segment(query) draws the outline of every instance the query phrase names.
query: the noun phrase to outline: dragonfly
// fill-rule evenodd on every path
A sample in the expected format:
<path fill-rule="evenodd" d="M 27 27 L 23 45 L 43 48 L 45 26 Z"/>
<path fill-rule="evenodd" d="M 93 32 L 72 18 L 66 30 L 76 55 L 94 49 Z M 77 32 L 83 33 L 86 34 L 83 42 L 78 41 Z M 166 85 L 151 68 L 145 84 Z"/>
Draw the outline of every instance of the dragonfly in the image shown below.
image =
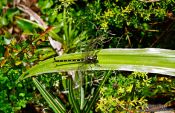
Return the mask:
<path fill-rule="evenodd" d="M 92 69 L 91 64 L 95 66 L 101 66 L 97 64 L 99 63 L 99 62 L 97 54 L 100 50 L 101 49 L 96 49 L 100 43 L 101 45 L 103 40 L 104 42 L 105 38 L 103 37 L 97 37 L 96 39 L 92 40 L 89 41 L 87 45 L 87 49 L 86 47 L 85 49 L 82 53 L 83 58 L 82 56 L 82 58 L 68 59 L 56 59 L 58 58 L 54 57 L 54 62 L 58 62 L 58 65 L 56 64 L 57 67 L 59 64 L 60 63 L 66 63 L 66 65 L 70 63 L 72 64 L 73 63 L 81 63 L 81 65 L 79 65 L 76 71 L 82 72 L 82 73 L 86 71 L 84 71 L 85 69 L 86 67 L 87 69 L 86 65 L 90 66 Z M 110 39 L 111 40 L 107 40 L 105 43 L 108 41 L 112 40 Z"/>
<path fill-rule="evenodd" d="M 54 58 L 54 61 L 57 62 L 81 62 L 85 64 L 96 64 L 98 63 L 98 59 L 97 54 L 100 50 L 97 50 L 98 46 L 102 46 L 100 47 L 104 46 L 102 44 L 109 42 L 112 38 L 106 40 L 106 38 L 102 36 L 100 36 L 94 39 L 90 40 L 89 41 L 86 45 L 86 47 L 84 51 L 83 50 L 83 55 L 86 56 L 80 59 L 68 59 L 60 60 L 56 60 L 56 58 Z M 93 50 L 95 51 L 92 51 Z"/>
<path fill-rule="evenodd" d="M 96 65 L 99 61 L 98 62 L 98 58 L 97 54 L 100 50 L 95 49 L 97 48 L 97 44 L 99 44 L 99 42 L 105 40 L 101 38 L 101 37 L 96 39 L 89 41 L 91 42 L 88 42 L 87 46 L 83 52 L 82 55 L 83 53 L 83 58 L 75 59 L 65 59 L 57 60 L 54 56 L 54 61 L 57 62 L 71 62 L 76 63 L 77 62 L 81 62 L 85 64 L 95 64 Z"/>
<path fill-rule="evenodd" d="M 84 62 L 86 64 L 97 64 L 98 62 L 98 58 L 96 54 L 91 56 L 86 56 L 85 58 L 77 59 L 66 59 L 60 60 L 56 60 L 56 58 L 54 58 L 54 61 L 57 62 Z"/>

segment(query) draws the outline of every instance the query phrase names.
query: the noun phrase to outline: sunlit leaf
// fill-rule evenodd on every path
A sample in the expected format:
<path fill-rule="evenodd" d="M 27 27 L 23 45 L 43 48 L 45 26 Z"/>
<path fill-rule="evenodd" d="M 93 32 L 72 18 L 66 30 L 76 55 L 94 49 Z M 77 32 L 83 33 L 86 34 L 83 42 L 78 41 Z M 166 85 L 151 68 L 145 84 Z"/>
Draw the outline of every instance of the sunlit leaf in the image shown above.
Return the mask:
<path fill-rule="evenodd" d="M 96 65 L 92 64 L 86 64 L 87 66 L 88 67 L 83 70 L 119 70 L 145 72 L 152 73 L 156 73 L 168 75 L 175 76 L 175 54 L 174 50 L 158 49 L 152 48 L 149 48 L 145 49 L 106 49 L 100 50 L 97 54 L 98 63 Z M 41 62 L 25 72 L 20 78 L 20 79 L 29 77 L 34 76 L 45 73 L 58 72 L 74 70 L 77 70 L 79 66 L 83 65 L 83 62 L 76 62 L 72 61 L 68 62 L 56 62 L 53 57 L 49 59 Z M 72 54 L 67 54 L 60 56 L 56 57 L 57 60 L 61 60 L 82 59 L 82 53 L 76 53 Z"/>
<path fill-rule="evenodd" d="M 6 17 L 0 17 L 0 27 L 3 26 L 8 25 L 9 22 L 8 21 Z"/>
<path fill-rule="evenodd" d="M 34 31 L 34 26 L 31 24 L 27 22 L 20 20 L 15 21 L 17 22 L 17 24 L 22 30 L 32 32 Z"/>

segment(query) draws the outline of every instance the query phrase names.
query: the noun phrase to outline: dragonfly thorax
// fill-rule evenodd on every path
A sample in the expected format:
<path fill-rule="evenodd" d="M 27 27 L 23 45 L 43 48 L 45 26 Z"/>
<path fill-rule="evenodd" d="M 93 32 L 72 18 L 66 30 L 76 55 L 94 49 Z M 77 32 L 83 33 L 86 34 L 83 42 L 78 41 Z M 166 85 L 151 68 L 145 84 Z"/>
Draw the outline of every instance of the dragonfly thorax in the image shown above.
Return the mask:
<path fill-rule="evenodd" d="M 85 63 L 89 64 L 93 63 L 95 63 L 93 64 L 98 63 L 97 56 L 98 55 L 93 55 L 95 56 L 89 56 L 85 57 Z"/>

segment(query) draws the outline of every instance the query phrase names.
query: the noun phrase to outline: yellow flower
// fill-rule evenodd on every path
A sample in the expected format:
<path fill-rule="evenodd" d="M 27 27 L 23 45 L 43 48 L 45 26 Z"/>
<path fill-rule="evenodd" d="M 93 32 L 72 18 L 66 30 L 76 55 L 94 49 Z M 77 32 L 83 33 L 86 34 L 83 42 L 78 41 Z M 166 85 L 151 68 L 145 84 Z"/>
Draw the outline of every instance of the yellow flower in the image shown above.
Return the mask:
<path fill-rule="evenodd" d="M 108 10 L 104 12 L 104 18 L 109 18 L 114 16 L 114 12 L 109 9 Z"/>
<path fill-rule="evenodd" d="M 103 21 L 101 24 L 101 29 L 108 29 L 108 22 L 107 21 Z"/>

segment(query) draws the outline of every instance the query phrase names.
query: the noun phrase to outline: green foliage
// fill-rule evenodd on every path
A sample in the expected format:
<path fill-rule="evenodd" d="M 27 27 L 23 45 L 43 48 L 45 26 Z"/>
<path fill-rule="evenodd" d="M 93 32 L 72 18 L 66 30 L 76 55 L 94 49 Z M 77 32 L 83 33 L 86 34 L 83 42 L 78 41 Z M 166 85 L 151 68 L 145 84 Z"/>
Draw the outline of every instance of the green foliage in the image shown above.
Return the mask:
<path fill-rule="evenodd" d="M 65 107 L 61 102 L 61 101 L 57 99 L 52 97 L 47 91 L 48 90 L 45 90 L 42 86 L 37 80 L 38 79 L 33 78 L 34 83 L 42 95 L 48 103 L 51 108 L 52 108 L 55 113 L 64 113 L 66 111 Z"/>
<path fill-rule="evenodd" d="M 86 31 L 89 38 L 93 38 L 101 36 L 105 37 L 107 39 L 112 38 L 110 45 L 105 45 L 105 47 L 150 47 L 154 40 L 154 37 L 161 34 L 162 30 L 165 29 L 161 26 L 167 18 L 167 21 L 169 17 L 167 16 L 169 12 L 174 13 L 174 6 L 175 2 L 174 0 L 154 2 L 149 3 L 139 0 L 124 1 L 120 0 L 108 0 L 100 1 L 102 0 L 91 1 L 85 0 L 87 1 L 59 1 L 49 0 L 44 2 L 41 0 L 39 2 L 39 6 L 42 10 L 42 14 L 48 15 L 42 18 L 46 21 L 51 25 L 56 26 L 57 30 L 57 33 L 62 33 L 61 27 L 67 25 L 63 22 L 71 20 L 73 24 L 77 24 L 76 28 L 79 32 Z"/>
<path fill-rule="evenodd" d="M 53 31 L 59 35 L 60 38 L 61 36 L 61 40 L 57 40 L 59 41 L 63 44 L 63 48 L 65 53 L 75 52 L 77 49 L 78 48 L 82 47 L 83 42 L 81 41 L 85 41 L 88 38 L 86 29 L 85 31 L 77 29 L 78 25 L 79 27 L 80 22 L 74 20 L 70 14 L 69 13 L 69 6 L 73 4 L 74 4 L 74 0 L 70 1 L 71 0 L 66 1 L 62 1 L 58 2 L 54 1 L 47 1 L 43 2 L 42 0 L 38 2 L 39 6 L 40 7 L 43 14 L 47 14 L 48 16 L 48 17 L 44 17 L 45 20 L 47 18 L 47 20 L 49 24 L 54 26 L 55 28 Z M 50 7 L 54 7 L 55 8 L 50 8 Z M 52 37 L 55 39 L 57 38 Z"/>
<path fill-rule="evenodd" d="M 97 103 L 97 110 L 99 110 L 103 112 L 110 112 L 108 113 L 115 112 L 123 111 L 128 112 L 133 111 L 138 112 L 142 109 L 144 110 L 147 106 L 147 99 L 144 97 L 150 96 L 155 94 L 151 92 L 150 89 L 152 86 L 153 79 L 148 77 L 146 73 L 143 73 L 135 72 L 128 76 L 124 76 L 121 74 L 115 76 L 110 78 L 109 81 L 109 83 L 104 86 L 101 90 L 100 92 L 100 96 L 99 103 Z"/>
<path fill-rule="evenodd" d="M 160 25 L 159 29 L 152 24 L 153 23 L 159 23 L 163 22 L 167 15 L 168 11 L 172 10 L 175 3 L 174 1 L 163 1 L 151 3 L 148 3 L 142 2 L 138 0 L 127 1 L 113 0 L 104 0 L 102 3 L 100 0 L 96 0 L 96 1 L 89 2 L 85 2 L 81 4 L 77 4 L 81 10 L 78 10 L 78 12 L 73 9 L 72 15 L 74 16 L 76 21 L 82 21 L 81 28 L 87 29 L 91 28 L 92 31 L 89 33 L 95 35 L 96 33 L 100 31 L 100 35 L 108 34 L 104 36 L 108 37 L 113 37 L 112 43 L 110 45 L 114 47 L 124 47 L 127 43 L 127 39 L 130 47 L 149 47 L 152 40 L 151 38 L 156 36 L 156 31 L 162 30 Z M 89 22 L 93 23 L 97 27 L 92 27 L 94 26 Z M 114 35 L 111 36 L 111 34 L 116 34 L 113 36 Z M 94 31 L 98 31 L 96 32 L 94 34 Z M 84 7 L 80 7 L 83 6 L 84 4 Z M 141 46 L 140 45 L 139 43 L 141 43 Z M 144 43 L 143 45 L 142 42 Z"/>
<path fill-rule="evenodd" d="M 13 22 L 14 18 L 15 15 L 19 14 L 19 11 L 15 8 L 11 8 L 7 9 L 7 11 L 5 13 L 1 13 L 0 11 L 1 18 L 0 16 L 0 27 L 5 26 L 6 26 L 11 23 Z"/>
<path fill-rule="evenodd" d="M 6 38 L 6 35 L 1 35 L 2 37 L 1 43 L 2 47 L 0 63 L 1 64 L 0 75 L 0 86 L 1 84 L 0 91 L 0 100 L 1 98 L 0 105 L 3 107 L 0 107 L 0 112 L 5 113 L 10 112 L 8 113 L 13 113 L 25 107 L 28 102 L 31 101 L 35 102 L 39 101 L 40 98 L 31 98 L 36 94 L 35 89 L 31 80 L 30 79 L 26 80 L 23 81 L 17 84 L 16 85 L 16 81 L 22 73 L 25 70 L 31 65 L 37 61 L 38 60 L 38 56 L 43 52 L 41 52 L 37 54 L 37 52 L 32 53 L 33 48 L 32 47 L 29 40 L 27 41 L 22 42 L 18 45 L 15 43 L 17 43 L 15 39 L 14 38 L 10 39 Z M 48 84 L 54 81 L 56 81 L 57 77 L 49 78 L 46 75 L 44 78 L 44 75 L 42 79 L 42 77 L 39 79 L 45 81 L 46 87 L 51 86 L 54 84 Z M 34 54 L 36 55 L 31 55 Z"/>
<path fill-rule="evenodd" d="M 133 113 L 144 111 L 144 110 L 147 106 L 148 102 L 148 100 L 154 100 L 152 97 L 164 94 L 168 94 L 170 97 L 173 96 L 172 93 L 173 92 L 172 87 L 174 87 L 174 79 L 171 78 L 171 80 L 166 77 L 148 77 L 148 75 L 146 73 L 134 72 L 133 73 L 127 76 L 126 76 L 123 74 L 118 74 L 112 75 L 107 84 L 102 88 L 101 89 L 100 94 L 100 98 L 97 104 L 96 109 L 98 111 L 107 112 L 111 113 L 112 112 L 120 112 L 124 113 L 135 112 Z M 172 103 L 170 102 L 174 100 L 169 100 L 171 101 L 164 101 L 164 103 Z"/>
<path fill-rule="evenodd" d="M 15 81 L 18 77 L 19 76 L 21 71 L 18 69 L 14 70 L 16 69 L 9 69 L 8 72 L 5 73 L 4 71 L 0 70 L 0 82 L 1 80 L 0 85 L 1 85 L 0 92 L 0 100 L 1 98 L 0 105 L 1 105 L 0 112 L 4 113 L 9 112 L 13 113 L 14 112 L 21 109 L 21 108 L 25 107 L 26 103 L 30 100 L 31 100 L 32 96 L 31 98 L 31 93 L 27 93 L 27 88 L 28 87 L 29 89 L 29 86 L 27 86 L 27 87 L 24 85 L 25 83 L 24 81 L 22 85 L 22 83 L 16 84 Z"/>
<path fill-rule="evenodd" d="M 21 20 L 17 20 L 17 24 L 20 28 L 21 29 L 25 32 L 29 32 L 33 34 L 33 33 L 35 29 L 35 27 L 31 24 Z"/>
<path fill-rule="evenodd" d="M 103 77 L 101 82 L 98 87 L 94 89 L 93 87 L 90 87 L 94 90 L 88 90 L 86 89 L 88 84 L 84 84 L 85 86 L 85 87 L 80 84 L 80 88 L 76 89 L 75 90 L 75 85 L 77 82 L 73 80 L 71 76 L 68 76 L 66 80 L 66 85 L 65 90 L 68 89 L 68 95 L 69 105 L 70 107 L 65 108 L 65 105 L 60 101 L 63 99 L 59 98 L 55 98 L 41 85 L 37 79 L 33 78 L 33 80 L 37 88 L 48 103 L 49 105 L 53 110 L 56 113 L 72 112 L 79 113 L 89 113 L 94 107 L 95 104 L 99 96 L 98 97 L 101 88 L 104 84 L 107 79 L 108 79 L 111 73 L 110 70 L 109 72 L 105 72 L 103 73 Z M 80 98 L 78 97 L 82 97 L 82 94 L 84 98 Z M 79 91 L 83 89 L 83 92 Z M 83 99 L 83 104 L 82 102 L 81 99 Z M 60 90 L 60 88 L 59 88 L 56 90 Z M 91 98 L 88 97 L 92 96 L 91 97 Z M 80 106 L 81 104 L 83 105 L 81 106 Z M 88 93 L 91 92 L 90 94 Z M 77 80 L 79 80 L 78 78 Z M 90 82 L 92 82 L 91 80 Z M 88 96 L 85 96 L 86 95 Z"/>
<path fill-rule="evenodd" d="M 18 111 L 27 106 L 25 105 L 30 101 L 36 102 L 36 100 L 39 101 L 39 98 L 36 99 L 32 98 L 36 94 L 35 89 L 31 80 L 25 80 L 17 84 L 16 83 L 17 78 L 22 74 L 22 72 L 26 70 L 40 60 L 42 60 L 48 57 L 47 51 L 53 52 L 52 48 L 48 48 L 44 47 L 44 48 L 37 46 L 38 45 L 42 46 L 42 42 L 46 41 L 45 40 L 44 38 L 41 40 L 36 38 L 37 34 L 33 34 L 27 38 L 26 34 L 21 35 L 20 30 L 16 25 L 14 17 L 15 15 L 19 14 L 19 10 L 15 9 L 17 8 L 12 8 L 6 7 L 8 9 L 5 9 L 6 4 L 5 4 L 4 0 L 0 3 L 1 4 L 2 2 L 4 6 L 0 8 L 3 12 L 0 11 L 0 43 L 0 97 L 0 112 L 3 113 L 13 113 Z M 31 35 L 31 25 L 29 25 L 29 24 L 19 20 L 17 23 L 22 29 L 24 32 L 29 31 Z M 51 82 L 47 78 L 47 77 L 41 79 L 43 80 L 47 80 L 47 82 Z M 44 46 L 45 46 L 49 43 L 45 43 Z M 10 6 L 12 2 L 9 2 Z M 37 31 L 34 28 L 33 31 Z M 45 54 L 42 56 L 40 55 Z M 49 86 L 51 86 L 50 83 Z M 38 50 L 36 49 L 39 48 Z"/>

